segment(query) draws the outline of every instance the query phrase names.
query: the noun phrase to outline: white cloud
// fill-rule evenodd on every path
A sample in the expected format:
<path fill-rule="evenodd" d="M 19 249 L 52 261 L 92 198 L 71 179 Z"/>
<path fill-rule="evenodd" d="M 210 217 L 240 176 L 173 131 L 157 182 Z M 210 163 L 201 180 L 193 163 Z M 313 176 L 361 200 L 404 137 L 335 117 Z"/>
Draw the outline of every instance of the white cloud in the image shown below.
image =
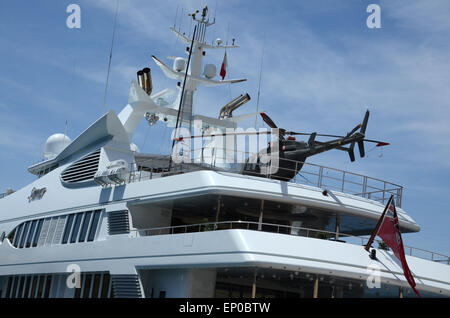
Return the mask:
<path fill-rule="evenodd" d="M 448 18 L 450 14 L 450 2 L 445 0 L 435 0 L 431 1 L 427 0 L 414 0 L 416 1 L 400 0 L 393 1 L 387 0 L 383 0 L 381 3 L 382 10 L 388 17 L 394 19 L 396 24 L 406 29 L 413 30 L 417 32 L 431 33 L 442 32 L 448 35 L 450 28 L 450 19 Z"/>

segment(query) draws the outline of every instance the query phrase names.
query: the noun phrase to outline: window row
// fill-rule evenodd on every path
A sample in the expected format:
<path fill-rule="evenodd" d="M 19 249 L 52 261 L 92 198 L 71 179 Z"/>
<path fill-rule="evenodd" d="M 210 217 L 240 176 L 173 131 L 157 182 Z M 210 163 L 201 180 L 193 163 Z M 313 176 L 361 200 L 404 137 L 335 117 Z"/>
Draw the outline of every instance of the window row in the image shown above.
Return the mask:
<path fill-rule="evenodd" d="M 102 210 L 97 210 L 93 211 L 89 211 L 60 216 L 29 221 L 22 223 L 14 229 L 8 237 L 13 246 L 17 248 L 26 248 L 40 246 L 46 246 L 56 244 L 62 244 L 93 241 L 98 230 L 100 218 Z"/>
<path fill-rule="evenodd" d="M 52 275 L 30 275 L 26 276 L 24 275 L 22 276 L 10 276 L 8 279 L 6 289 L 3 298 L 49 298 L 50 290 L 52 282 Z"/>
<path fill-rule="evenodd" d="M 112 291 L 112 284 L 111 279 L 109 273 L 92 273 L 81 273 L 81 284 L 80 288 L 75 288 L 74 298 L 113 298 L 114 294 Z"/>
<path fill-rule="evenodd" d="M 68 278 L 67 274 L 39 275 L 24 275 L 8 276 L 3 285 L 0 279 L 0 298 L 47 298 L 54 297 L 61 298 L 65 297 L 84 298 L 114 298 L 111 275 L 106 272 L 96 272 L 94 273 L 82 273 L 80 276 L 80 288 L 72 288 L 68 287 L 67 282 Z"/>

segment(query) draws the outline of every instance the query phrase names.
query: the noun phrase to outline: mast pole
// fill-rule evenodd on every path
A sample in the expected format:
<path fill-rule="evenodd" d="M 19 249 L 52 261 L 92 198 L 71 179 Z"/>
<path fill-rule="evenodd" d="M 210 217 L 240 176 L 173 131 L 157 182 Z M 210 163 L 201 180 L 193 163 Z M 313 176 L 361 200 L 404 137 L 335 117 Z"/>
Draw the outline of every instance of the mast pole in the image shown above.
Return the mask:
<path fill-rule="evenodd" d="M 176 134 L 179 127 L 180 114 L 181 114 L 183 106 L 183 102 L 185 89 L 188 73 L 193 49 L 194 41 L 197 29 L 196 25 L 194 28 L 189 55 L 185 73 L 180 101 L 179 109 L 178 110 L 176 123 L 175 128 L 175 134 Z M 169 164 L 168 171 L 170 171 L 172 163 L 172 157 L 173 149 L 175 144 L 176 138 L 174 138 L 172 142 L 171 153 L 169 159 Z M 173 137 L 177 137 L 176 135 Z"/>
<path fill-rule="evenodd" d="M 392 194 L 386 205 L 382 214 L 377 223 L 375 228 L 374 229 L 368 242 L 365 247 L 365 250 L 368 251 L 372 244 L 376 235 L 378 234 L 379 230 L 380 227 L 384 219 L 386 213 L 392 201 L 394 196 Z"/>

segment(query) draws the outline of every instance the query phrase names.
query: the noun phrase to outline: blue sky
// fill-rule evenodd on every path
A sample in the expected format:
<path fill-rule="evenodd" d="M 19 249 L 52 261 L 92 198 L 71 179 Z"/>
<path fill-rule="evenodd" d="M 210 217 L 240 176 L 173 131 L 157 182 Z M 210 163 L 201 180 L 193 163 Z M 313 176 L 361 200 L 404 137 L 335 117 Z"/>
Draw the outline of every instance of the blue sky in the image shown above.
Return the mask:
<path fill-rule="evenodd" d="M 184 13 L 200 9 L 207 3 L 213 12 L 217 5 L 217 24 L 207 33 L 207 40 L 235 38 L 240 48 L 228 51 L 228 78 L 248 78 L 243 84 L 199 90 L 194 111 L 216 116 L 221 106 L 237 95 L 248 92 L 253 99 L 236 113 L 255 111 L 262 51 L 264 45 L 260 110 L 266 110 L 279 125 L 291 130 L 343 134 L 362 120 L 366 109 L 372 110 L 366 135 L 370 138 L 389 141 L 392 145 L 382 150 L 375 149 L 365 158 L 350 164 L 346 153 L 330 152 L 313 157 L 309 161 L 384 179 L 404 186 L 403 207 L 422 228 L 421 233 L 404 235 L 405 244 L 450 254 L 450 182 L 450 104 L 450 2 L 434 0 L 394 1 L 371 0 L 249 1 L 175 1 L 121 0 L 106 108 L 119 112 L 127 103 L 129 85 L 137 70 L 147 66 L 152 67 L 154 91 L 176 85 L 173 81 L 166 79 L 150 58 L 153 54 L 170 64 L 166 56 L 183 54 L 184 45 L 177 41 L 168 28 L 174 24 L 177 5 L 184 8 Z M 26 1 L 0 0 L 0 193 L 9 188 L 18 189 L 35 179 L 25 169 L 41 159 L 46 138 L 55 132 L 64 132 L 66 119 L 68 123 L 67 133 L 73 139 L 101 115 L 114 16 L 115 0 L 56 1 L 52 0 Z M 143 122 L 133 139 L 142 151 L 168 153 L 170 130 L 160 123 L 150 129 Z M 66 25 L 66 8 L 71 2 L 81 6 L 81 29 L 68 29 Z M 368 29 L 366 25 L 367 7 L 371 2 L 381 6 L 381 29 Z M 220 67 L 224 52 L 207 52 L 206 61 Z M 189 21 L 186 16 L 178 23 L 189 31 Z"/>

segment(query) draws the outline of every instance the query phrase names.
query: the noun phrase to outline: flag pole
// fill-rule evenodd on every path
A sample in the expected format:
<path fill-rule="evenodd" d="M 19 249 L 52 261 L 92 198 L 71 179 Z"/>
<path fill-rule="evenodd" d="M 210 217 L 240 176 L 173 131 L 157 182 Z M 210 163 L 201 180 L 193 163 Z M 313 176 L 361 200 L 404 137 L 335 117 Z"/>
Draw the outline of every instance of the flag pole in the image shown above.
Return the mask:
<path fill-rule="evenodd" d="M 384 219 L 386 213 L 393 199 L 394 195 L 392 193 L 391 196 L 388 201 L 381 216 L 378 221 L 375 228 L 374 229 L 368 242 L 365 247 L 365 250 L 368 251 L 375 238 L 375 237 L 378 233 L 380 227 Z"/>

